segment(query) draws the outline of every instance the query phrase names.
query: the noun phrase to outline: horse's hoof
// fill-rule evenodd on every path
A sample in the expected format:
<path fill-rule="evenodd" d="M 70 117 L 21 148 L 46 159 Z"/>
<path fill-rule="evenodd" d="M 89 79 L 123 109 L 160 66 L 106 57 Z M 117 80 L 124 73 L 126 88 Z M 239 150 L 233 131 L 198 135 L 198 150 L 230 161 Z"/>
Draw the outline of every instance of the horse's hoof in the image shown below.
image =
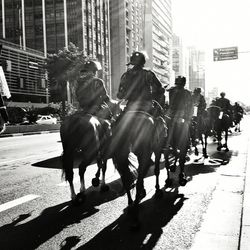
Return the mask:
<path fill-rule="evenodd" d="M 221 145 L 217 147 L 217 151 L 221 151 L 222 147 Z"/>
<path fill-rule="evenodd" d="M 182 174 L 179 174 L 179 183 L 181 186 L 185 186 L 187 182 L 187 179 L 184 173 L 180 173 Z"/>
<path fill-rule="evenodd" d="M 157 189 L 155 193 L 155 196 L 153 196 L 157 199 L 159 199 L 163 197 L 163 191 L 159 189 Z"/>
<path fill-rule="evenodd" d="M 197 157 L 199 153 L 197 149 L 195 149 L 195 154 Z"/>
<path fill-rule="evenodd" d="M 102 192 L 106 192 L 110 190 L 110 189 L 109 185 L 105 184 L 101 186 L 100 191 Z"/>
<path fill-rule="evenodd" d="M 86 195 L 83 193 L 78 193 L 74 199 L 72 199 L 72 203 L 74 206 L 78 206 L 82 204 L 82 202 L 83 204 L 86 198 Z"/>
<path fill-rule="evenodd" d="M 167 188 L 172 186 L 173 181 L 172 180 L 168 178 L 168 179 L 165 180 L 165 187 Z"/>
<path fill-rule="evenodd" d="M 228 152 L 230 150 L 227 148 L 226 147 L 225 152 Z"/>
<path fill-rule="evenodd" d="M 99 186 L 100 182 L 99 178 L 93 178 L 92 181 L 92 186 L 97 187 Z"/>
<path fill-rule="evenodd" d="M 187 180 L 185 179 L 181 179 L 180 181 L 179 179 L 179 183 L 181 186 L 185 186 L 187 184 Z"/>
<path fill-rule="evenodd" d="M 143 189 L 137 196 L 136 194 L 137 200 L 141 201 L 146 195 L 146 191 L 143 187 Z"/>

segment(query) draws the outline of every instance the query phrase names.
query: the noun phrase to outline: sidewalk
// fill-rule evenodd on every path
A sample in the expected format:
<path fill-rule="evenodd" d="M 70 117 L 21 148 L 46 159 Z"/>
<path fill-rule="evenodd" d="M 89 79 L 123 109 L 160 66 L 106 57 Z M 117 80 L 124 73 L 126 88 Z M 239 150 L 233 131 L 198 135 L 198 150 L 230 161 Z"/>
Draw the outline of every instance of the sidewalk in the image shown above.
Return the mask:
<path fill-rule="evenodd" d="M 233 145 L 231 146 L 239 150 L 233 150 L 232 158 L 229 164 L 220 167 L 219 173 L 220 175 L 216 190 L 214 192 L 213 197 L 209 204 L 207 212 L 204 216 L 201 227 L 194 240 L 191 250 L 250 250 L 250 136 L 247 135 L 245 146 L 241 145 Z"/>
<path fill-rule="evenodd" d="M 32 135 L 37 134 L 52 133 L 59 132 L 60 128 L 60 124 L 46 125 L 39 125 L 36 124 L 32 125 L 21 125 L 11 126 L 7 126 L 5 131 L 3 132 L 5 133 L 0 134 L 0 138 L 3 137 L 11 137 L 15 136 Z"/>

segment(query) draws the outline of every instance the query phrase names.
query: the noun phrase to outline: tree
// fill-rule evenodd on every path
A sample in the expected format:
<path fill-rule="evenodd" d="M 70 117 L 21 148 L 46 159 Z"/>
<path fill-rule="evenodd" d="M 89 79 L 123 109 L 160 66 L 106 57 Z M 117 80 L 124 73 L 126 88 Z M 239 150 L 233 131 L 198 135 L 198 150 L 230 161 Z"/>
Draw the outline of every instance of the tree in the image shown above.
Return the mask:
<path fill-rule="evenodd" d="M 83 51 L 79 51 L 79 48 L 72 43 L 70 43 L 68 47 L 61 50 L 56 54 L 49 54 L 46 60 L 46 64 L 45 68 L 47 69 L 50 82 L 50 88 L 52 100 L 58 102 L 62 102 L 63 117 L 65 115 L 66 105 L 65 105 L 67 97 L 67 82 L 74 82 L 78 77 L 78 73 L 82 65 L 88 58 L 83 55 Z"/>

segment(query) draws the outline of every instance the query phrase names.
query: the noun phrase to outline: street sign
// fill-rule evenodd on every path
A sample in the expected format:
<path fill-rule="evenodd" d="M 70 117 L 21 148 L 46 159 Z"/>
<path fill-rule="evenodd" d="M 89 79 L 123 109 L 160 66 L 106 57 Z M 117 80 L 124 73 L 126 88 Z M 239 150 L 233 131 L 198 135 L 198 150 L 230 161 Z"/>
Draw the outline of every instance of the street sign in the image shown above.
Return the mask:
<path fill-rule="evenodd" d="M 213 55 L 214 61 L 216 61 L 231 60 L 238 59 L 238 47 L 228 47 L 226 48 L 218 48 L 213 50 Z"/>

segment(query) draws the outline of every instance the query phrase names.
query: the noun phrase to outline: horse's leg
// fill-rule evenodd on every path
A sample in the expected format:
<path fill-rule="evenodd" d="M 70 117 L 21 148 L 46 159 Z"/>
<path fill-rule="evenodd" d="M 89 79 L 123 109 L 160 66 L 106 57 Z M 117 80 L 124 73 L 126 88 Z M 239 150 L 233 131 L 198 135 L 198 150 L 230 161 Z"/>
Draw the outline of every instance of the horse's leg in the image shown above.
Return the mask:
<path fill-rule="evenodd" d="M 162 193 L 163 194 L 160 189 L 159 180 L 160 168 L 160 164 L 161 152 L 160 150 L 156 150 L 155 155 L 155 167 L 154 171 L 156 179 L 156 183 L 155 187 L 156 189 L 155 194 L 156 198 L 158 198 L 162 197 Z"/>
<path fill-rule="evenodd" d="M 222 136 L 222 132 L 220 128 L 217 130 L 217 137 L 218 141 L 217 146 L 217 150 L 220 151 L 222 147 L 222 142 L 221 144 Z"/>
<path fill-rule="evenodd" d="M 126 150 L 126 152 L 121 153 L 123 149 L 121 147 L 121 151 L 119 152 L 115 152 L 113 156 L 113 160 L 118 171 L 121 177 L 122 183 L 127 195 L 128 199 L 128 205 L 130 205 L 133 203 L 133 199 L 132 199 L 130 190 L 133 183 L 133 177 L 131 172 L 130 171 L 129 166 L 129 162 L 128 158 L 129 154 L 129 151 Z"/>
<path fill-rule="evenodd" d="M 206 134 L 204 134 L 204 139 L 203 143 L 204 145 L 203 150 L 203 154 L 204 158 L 208 158 L 207 149 L 207 143 L 208 135 Z"/>
<path fill-rule="evenodd" d="M 80 184 L 80 191 L 77 195 L 76 200 L 77 203 L 79 204 L 83 202 L 84 202 L 86 194 L 85 196 L 85 193 L 86 189 L 85 184 L 85 180 L 84 176 L 86 171 L 86 169 L 89 164 L 90 163 L 84 160 L 80 163 L 79 168 Z"/>
<path fill-rule="evenodd" d="M 225 133 L 225 144 L 224 145 L 226 153 L 227 152 L 229 151 L 227 143 L 228 139 L 228 131 L 226 128 Z"/>
<path fill-rule="evenodd" d="M 165 162 L 165 166 L 167 173 L 167 179 L 165 181 L 165 187 L 170 187 L 172 185 L 172 181 L 170 177 L 170 168 L 169 155 L 170 151 L 168 146 L 164 153 Z"/>
<path fill-rule="evenodd" d="M 148 147 L 144 146 L 143 152 L 141 152 L 137 154 L 139 166 L 138 169 L 138 176 L 136 184 L 136 197 L 134 203 L 136 205 L 138 205 L 141 200 L 146 196 L 146 191 L 144 187 L 144 179 L 148 171 L 150 166 L 151 154 L 152 154 L 149 145 Z"/>
<path fill-rule="evenodd" d="M 182 129 L 181 132 L 182 133 L 180 137 L 179 138 L 179 146 L 178 144 L 180 151 L 179 160 L 180 170 L 179 179 L 179 183 L 181 186 L 185 186 L 187 182 L 186 173 L 185 175 L 184 167 L 185 169 L 186 156 L 188 149 L 189 137 L 188 128 L 188 124 L 184 123 L 180 128 Z"/>
<path fill-rule="evenodd" d="M 102 161 L 102 172 L 101 187 L 101 191 L 102 191 L 104 192 L 109 191 L 109 187 L 106 183 L 105 181 L 105 177 L 107 166 L 107 160 L 105 159 L 103 160 Z"/>
<path fill-rule="evenodd" d="M 70 188 L 71 195 L 71 199 L 73 202 L 76 198 L 76 195 L 73 183 L 73 175 L 74 177 L 73 166 L 74 161 L 73 158 L 73 152 L 67 152 L 67 154 L 65 149 L 62 157 L 63 171 L 65 175 L 65 180 L 68 181 Z"/>

